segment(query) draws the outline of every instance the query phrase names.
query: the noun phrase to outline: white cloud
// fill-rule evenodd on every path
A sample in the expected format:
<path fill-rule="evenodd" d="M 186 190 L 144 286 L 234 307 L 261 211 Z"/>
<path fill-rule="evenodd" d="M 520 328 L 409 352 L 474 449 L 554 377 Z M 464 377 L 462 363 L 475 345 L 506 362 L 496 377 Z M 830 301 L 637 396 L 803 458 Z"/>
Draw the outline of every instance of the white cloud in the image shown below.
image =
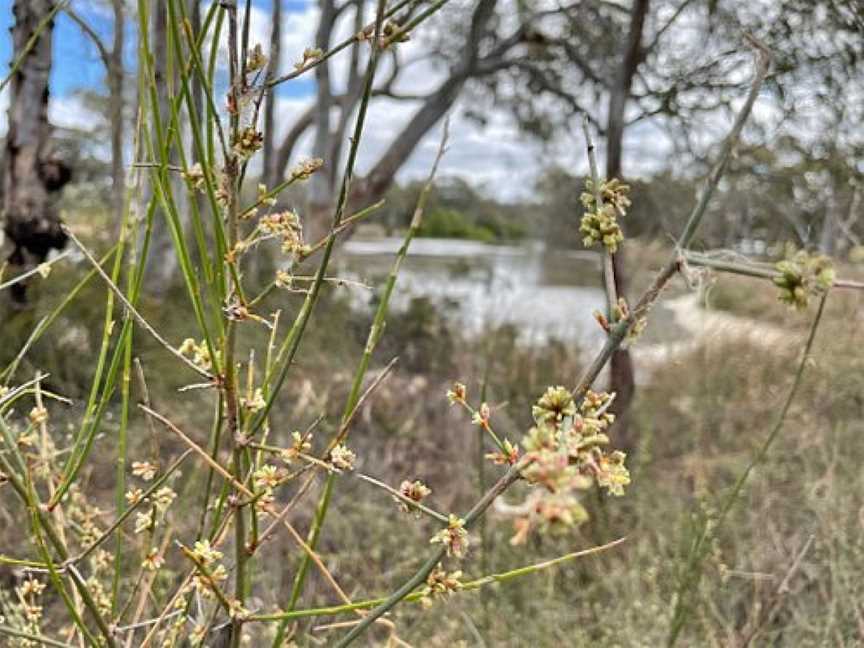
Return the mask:
<path fill-rule="evenodd" d="M 103 121 L 104 117 L 87 106 L 83 100 L 77 95 L 70 95 L 58 97 L 50 97 L 49 102 L 49 108 L 48 113 L 49 121 L 54 127 L 88 132 L 92 130 L 94 125 Z"/>
<path fill-rule="evenodd" d="M 584 147 L 580 132 L 564 133 L 554 145 L 545 148 L 521 132 L 505 110 L 492 108 L 485 116 L 488 122 L 483 126 L 465 117 L 466 100 L 457 103 L 452 112 L 449 149 L 441 168 L 441 175 L 460 176 L 501 199 L 517 199 L 531 195 L 535 176 L 546 166 L 557 164 L 578 172 L 585 170 Z M 366 173 L 392 143 L 420 105 L 416 102 L 379 98 L 371 104 L 358 162 L 358 174 Z M 446 77 L 447 69 L 424 56 L 429 44 L 419 37 L 399 46 L 403 61 L 415 61 L 400 78 L 395 89 L 403 93 L 422 94 L 434 90 Z M 317 6 L 310 1 L 302 11 L 283 11 L 281 73 L 290 71 L 306 47 L 312 45 L 319 14 Z M 668 158 L 668 145 L 662 134 L 647 124 L 628 130 L 628 173 L 644 173 L 657 168 Z M 49 110 L 51 122 L 59 127 L 89 130 L 96 116 L 78 98 L 52 95 Z M 437 150 L 442 126 L 439 122 L 423 139 L 397 176 L 398 181 L 421 178 L 427 175 Z M 277 100 L 277 143 L 310 103 L 311 98 L 279 96 Z M 269 9 L 253 6 L 249 41 L 268 47 L 271 25 Z M 343 89 L 350 53 L 346 50 L 332 59 L 332 77 L 337 93 Z M 338 42 L 353 32 L 351 11 L 347 11 L 336 27 L 333 42 Z M 0 132 L 6 129 L 7 91 L 0 98 Z M 309 154 L 308 134 L 297 148 L 295 158 Z M 386 77 L 391 63 L 385 57 L 379 78 Z M 373 11 L 371 3 L 366 14 L 370 21 Z M 94 0 L 88 0 L 94 10 L 100 5 Z M 300 78 L 312 78 L 312 73 Z"/>

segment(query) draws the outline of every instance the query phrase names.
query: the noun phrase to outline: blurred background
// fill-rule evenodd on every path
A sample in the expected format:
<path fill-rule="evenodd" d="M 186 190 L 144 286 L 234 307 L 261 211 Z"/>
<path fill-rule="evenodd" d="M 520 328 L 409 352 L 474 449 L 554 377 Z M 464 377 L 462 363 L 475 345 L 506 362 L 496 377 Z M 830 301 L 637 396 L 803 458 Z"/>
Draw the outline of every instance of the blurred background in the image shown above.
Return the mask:
<path fill-rule="evenodd" d="M 384 337 L 375 355 L 376 372 L 398 355 L 396 368 L 362 411 L 352 435 L 360 469 L 392 484 L 422 477 L 442 510 L 462 510 L 495 479 L 495 468 L 484 464 L 475 426 L 446 402 L 445 391 L 456 379 L 492 406 L 497 429 L 518 440 L 531 424 L 531 405 L 548 385 L 573 385 L 605 338 L 592 313 L 605 308 L 600 254 L 582 246 L 580 199 L 588 167 L 581 121 L 586 116 L 596 141 L 602 176 L 623 178 L 632 188 L 619 271 L 621 294 L 636 298 L 668 257 L 749 85 L 752 54 L 742 35 L 751 34 L 773 52 L 774 65 L 692 249 L 724 252 L 727 258 L 777 262 L 790 245 L 829 255 L 844 279 L 864 278 L 864 7 L 859 0 L 452 0 L 408 40 L 385 54 L 375 85 L 350 200 L 356 209 L 385 199 L 382 207 L 341 239 L 332 273 L 346 281 L 328 286 L 273 418 L 282 439 L 325 414 L 321 437 L 335 427 L 383 285 L 449 118 L 449 144 L 419 232 L 398 281 Z M 475 532 L 476 550 L 462 569 L 475 577 L 627 536 L 627 543 L 609 552 L 498 587 L 491 598 L 468 593 L 424 612 L 407 606 L 395 614 L 402 638 L 417 646 L 658 646 L 667 640 L 688 543 L 767 435 L 792 381 L 815 308 L 797 312 L 780 303 L 771 281 L 714 274 L 694 266 L 676 279 L 650 315 L 647 330 L 617 365 L 614 381 L 622 415 L 611 442 L 627 450 L 633 484 L 622 499 L 593 495 L 584 503 L 592 518 L 576 531 L 511 547 L 512 521 L 505 503 Z M 832 291 L 802 388 L 776 446 L 755 473 L 714 544 L 682 645 L 854 646 L 864 641 L 864 479 L 864 371 L 861 292 Z M 138 2 L 73 0 L 57 13 L 41 72 L 48 75 L 48 93 L 24 99 L 5 87 L 0 98 L 0 131 L 5 137 L 3 258 L 12 274 L 56 257 L 65 243 L 56 226 L 62 220 L 100 254 L 115 242 L 131 167 L 148 159 L 133 152 L 138 102 Z M 312 72 L 280 83 L 262 107 L 263 150 L 250 167 L 246 198 L 254 200 L 259 182 L 273 188 L 301 159 L 321 157 L 323 171 L 280 196 L 278 207 L 297 210 L 311 241 L 327 230 L 360 97 L 367 49 L 353 46 Z M 387 592 L 410 572 L 416 556 L 399 548 L 428 542 L 428 527 L 400 515 L 388 497 L 345 475 L 320 549 L 334 573 L 357 592 Z M 261 43 L 271 77 L 290 74 L 309 47 L 326 51 L 371 22 L 375 7 L 364 0 L 252 0 L 250 43 Z M 104 285 L 87 283 L 20 361 L 18 377 L 47 371 L 52 389 L 73 399 L 69 421 L 80 419 L 89 383 L 104 316 Z M 35 279 L 0 302 L 0 368 L 14 361 L 36 325 L 69 295 L 89 266 L 81 255 L 72 251 L 53 268 L 50 281 Z M 188 305 L 167 227 L 157 224 L 141 310 L 168 341 L 178 344 L 188 335 Z M 141 335 L 135 350 L 153 380 L 153 401 L 166 404 L 184 426 L 205 439 L 204 396 L 176 393 L 183 384 L 168 353 Z M 44 110 L 44 132 L 37 137 L 42 212 L 38 221 L 22 219 L 14 169 L 28 114 Z M 13 62 L 21 46 L 10 37 L 16 15 L 29 0 L 0 0 L 0 59 Z M 266 574 L 277 597 L 290 591 L 295 556 L 275 542 L 264 557 L 280 567 Z M 251 282 L 266 286 L 282 263 L 276 247 L 263 246 L 248 271 Z M 87 483 L 110 510 L 113 464 L 92 466 Z M 260 308 L 294 315 L 302 298 L 277 290 Z M 165 40 L 167 8 L 149 1 L 153 42 Z M 156 56 L 167 96 L 176 89 L 176 62 Z M 309 605 L 330 603 L 329 591 L 310 574 Z M 297 509 L 297 526 L 308 526 L 315 496 Z M 109 448 L 117 411 L 107 417 L 99 443 Z M 189 1 L 190 22 L 198 25 L 209 4 Z M 134 419 L 141 448 L 150 441 L 144 419 Z M 15 524 L 0 497 L 0 528 Z M 405 17 L 422 12 L 428 2 L 405 3 Z M 224 95 L 227 71 L 217 67 L 218 96 Z"/>

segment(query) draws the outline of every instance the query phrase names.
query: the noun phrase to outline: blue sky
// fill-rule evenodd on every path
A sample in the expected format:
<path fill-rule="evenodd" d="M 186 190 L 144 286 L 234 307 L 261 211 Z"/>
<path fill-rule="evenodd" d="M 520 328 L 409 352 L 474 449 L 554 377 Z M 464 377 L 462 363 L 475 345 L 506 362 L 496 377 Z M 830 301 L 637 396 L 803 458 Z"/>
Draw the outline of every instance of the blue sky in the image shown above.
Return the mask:
<path fill-rule="evenodd" d="M 554 152 L 543 148 L 518 130 L 506 110 L 490 110 L 484 126 L 466 118 L 460 102 L 451 113 L 451 142 L 442 173 L 461 177 L 504 199 L 530 192 L 537 173 L 551 161 L 577 171 L 585 166 L 580 139 L 575 135 L 564 137 Z M 104 90 L 105 74 L 95 45 L 68 16 L 61 12 L 57 17 L 53 37 L 54 48 L 49 119 L 59 128 L 91 129 L 94 117 L 92 110 L 76 97 L 78 91 L 92 89 Z M 369 122 L 376 125 L 365 132 L 358 160 L 358 172 L 365 173 L 390 146 L 418 107 L 416 103 L 380 98 L 370 106 Z M 283 4 L 283 71 L 289 70 L 313 39 L 317 14 L 317 3 L 313 0 L 281 0 Z M 277 138 L 281 137 L 305 110 L 314 90 L 314 79 L 308 75 L 280 85 L 277 94 Z M 437 152 L 441 124 L 430 131 L 398 174 L 402 180 L 425 177 Z M 109 2 L 105 0 L 71 0 L 76 11 L 109 45 L 112 39 L 113 23 Z M 427 62 L 400 77 L 400 89 L 410 94 L 427 92 L 442 80 L 443 71 Z M 0 61 L 11 62 L 12 0 L 0 0 Z M 271 0 L 251 0 L 256 12 L 251 42 L 269 43 Z M 130 73 L 134 74 L 136 66 L 136 24 L 129 24 L 125 62 Z M 664 155 L 664 147 L 655 144 L 650 151 L 638 157 L 652 166 Z M 421 59 L 422 40 L 406 44 L 406 57 Z M 0 99 L 0 135 L 5 130 L 8 89 Z M 298 157 L 309 154 L 309 136 L 298 145 Z M 334 59 L 334 67 L 341 65 Z"/>
<path fill-rule="evenodd" d="M 95 45 L 68 16 L 61 11 L 56 20 L 53 38 L 54 58 L 50 86 L 51 93 L 58 97 L 67 97 L 77 91 L 104 87 L 105 73 Z M 113 35 L 113 21 L 107 3 L 101 4 L 96 0 L 72 0 L 72 5 L 80 16 L 101 36 L 106 44 L 110 45 Z M 13 25 L 12 0 L 0 0 L 0 61 L 12 62 L 12 49 L 10 29 Z M 285 97 L 306 97 L 314 90 L 314 82 L 309 77 L 280 85 L 279 94 Z M 127 25 L 125 62 L 128 69 L 134 70 L 136 58 L 135 25 Z M 311 0 L 283 0 L 283 12 L 303 12 Z M 252 0 L 254 6 L 268 10 L 272 6 L 270 0 Z"/>

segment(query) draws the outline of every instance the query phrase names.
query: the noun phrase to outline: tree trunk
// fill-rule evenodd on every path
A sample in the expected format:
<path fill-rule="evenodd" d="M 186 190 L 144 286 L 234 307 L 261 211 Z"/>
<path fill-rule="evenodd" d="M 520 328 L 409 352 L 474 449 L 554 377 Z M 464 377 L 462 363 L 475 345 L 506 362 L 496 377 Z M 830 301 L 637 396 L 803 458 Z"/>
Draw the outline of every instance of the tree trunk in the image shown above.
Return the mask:
<path fill-rule="evenodd" d="M 621 177 L 622 168 L 623 138 L 625 129 L 626 107 L 631 91 L 633 79 L 643 55 L 641 43 L 645 20 L 651 0 L 634 0 L 631 12 L 629 28 L 619 72 L 611 92 L 607 128 L 607 155 L 606 178 Z M 613 353 L 610 363 L 610 391 L 617 395 L 612 408 L 617 417 L 615 428 L 617 445 L 629 451 L 635 450 L 636 440 L 630 421 L 629 407 L 635 394 L 635 380 L 632 356 L 628 350 L 620 348 Z M 627 283 L 622 252 L 613 255 L 616 291 L 618 295 L 626 295 Z"/>
<path fill-rule="evenodd" d="M 262 181 L 269 189 L 278 184 L 279 180 L 274 157 L 275 153 L 275 116 L 276 90 L 274 87 L 268 94 L 264 108 L 264 118 L 262 160 Z M 275 77 L 278 73 L 281 61 L 281 26 L 282 4 L 281 0 L 273 0 L 271 37 L 267 75 L 268 79 Z"/>
<path fill-rule="evenodd" d="M 3 216 L 3 230 L 14 248 L 9 258 L 11 265 L 26 268 L 42 262 L 52 249 L 62 249 L 67 239 L 61 228 L 61 220 L 50 195 L 60 190 L 70 177 L 70 169 L 52 153 L 50 146 L 51 127 L 48 121 L 49 78 L 52 61 L 53 20 L 44 28 L 35 45 L 21 63 L 12 80 L 3 182 L 4 193 Z M 17 0 L 13 5 L 15 23 L 12 29 L 13 57 L 22 52 L 41 20 L 54 8 L 54 0 Z M 19 283 L 12 297 L 19 302 L 24 302 L 24 287 Z"/>
<path fill-rule="evenodd" d="M 157 294 L 163 294 L 169 290 L 175 280 L 179 266 L 171 235 L 170 226 L 168 222 L 169 217 L 160 205 L 154 219 L 149 265 L 150 269 L 147 276 L 147 288 Z M 167 67 L 167 51 L 170 44 L 168 40 L 168 3 L 160 1 L 154 3 L 151 19 L 151 31 L 150 46 L 152 51 L 155 81 L 158 94 L 159 117 L 166 137 L 170 136 L 168 126 L 171 121 L 169 95 L 169 86 L 172 82 Z M 178 203 L 178 212 L 183 214 L 183 206 Z M 174 196 L 180 196 L 180 192 L 175 192 Z M 172 177 L 168 182 L 175 182 Z M 152 193 L 152 186 L 148 191 Z M 150 119 L 156 119 L 155 115 Z"/>
<path fill-rule="evenodd" d="M 123 85 L 124 78 L 123 57 L 125 18 L 124 0 L 113 0 L 114 28 L 113 42 L 109 66 L 107 72 L 109 88 L 109 108 L 111 128 L 112 182 L 112 192 L 115 221 L 118 227 L 122 217 L 124 204 L 125 192 L 124 149 L 123 143 L 124 133 L 124 108 Z"/>

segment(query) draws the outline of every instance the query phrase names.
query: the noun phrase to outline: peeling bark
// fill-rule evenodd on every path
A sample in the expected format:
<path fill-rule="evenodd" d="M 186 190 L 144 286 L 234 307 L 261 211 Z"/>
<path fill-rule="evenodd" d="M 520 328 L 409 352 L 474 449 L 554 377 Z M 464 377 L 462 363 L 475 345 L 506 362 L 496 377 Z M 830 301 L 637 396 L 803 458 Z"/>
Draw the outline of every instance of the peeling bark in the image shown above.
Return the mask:
<path fill-rule="evenodd" d="M 51 146 L 52 129 L 48 121 L 49 78 L 52 61 L 53 21 L 44 28 L 35 45 L 21 63 L 10 84 L 11 92 L 3 176 L 3 229 L 13 249 L 9 258 L 11 265 L 26 269 L 44 261 L 51 249 L 63 249 L 67 238 L 61 228 L 61 220 L 52 198 L 70 179 L 71 171 L 54 153 Z M 41 21 L 54 7 L 54 0 L 18 0 L 13 4 L 14 25 L 12 29 L 13 52 L 21 52 Z M 12 297 L 20 303 L 25 299 L 24 285 L 18 283 Z"/>

